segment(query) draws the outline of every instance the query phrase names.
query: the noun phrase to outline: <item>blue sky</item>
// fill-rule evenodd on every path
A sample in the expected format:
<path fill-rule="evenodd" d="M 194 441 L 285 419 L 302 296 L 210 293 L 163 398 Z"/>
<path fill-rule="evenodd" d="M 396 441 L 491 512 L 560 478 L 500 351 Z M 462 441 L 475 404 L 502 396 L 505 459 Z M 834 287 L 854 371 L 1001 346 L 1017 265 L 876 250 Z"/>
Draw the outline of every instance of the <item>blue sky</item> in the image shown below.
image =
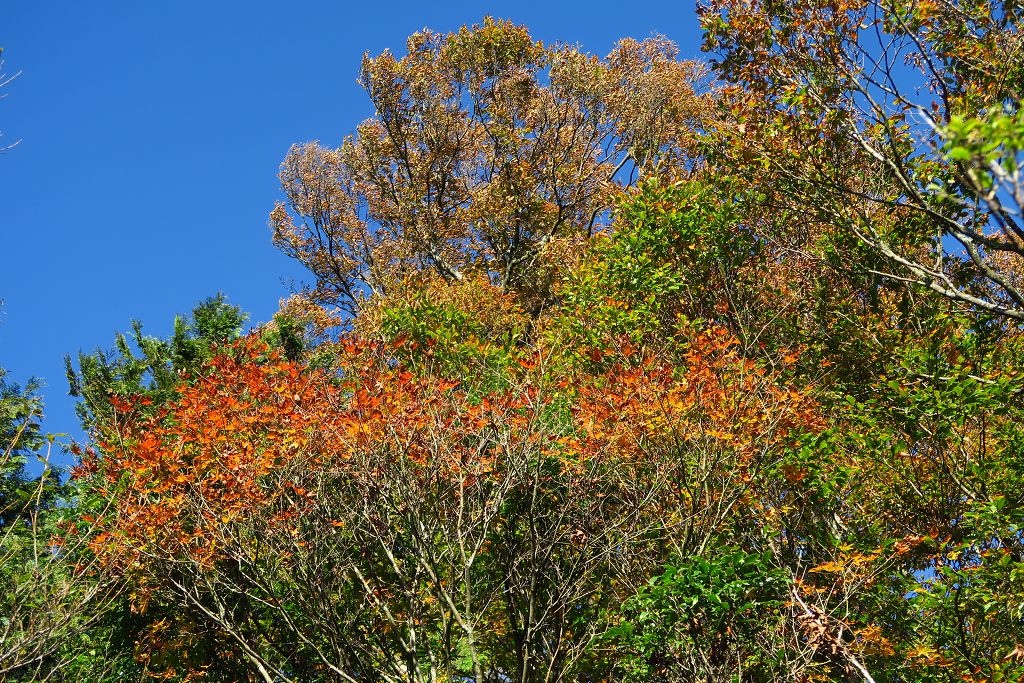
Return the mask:
<path fill-rule="evenodd" d="M 315 139 L 334 146 L 373 111 L 355 79 L 363 52 L 403 51 L 406 36 L 423 27 L 447 32 L 491 14 L 528 25 L 536 39 L 579 44 L 585 51 L 605 55 L 619 38 L 664 34 L 678 43 L 684 56 L 698 56 L 700 37 L 693 4 L 598 2 L 288 2 L 189 0 L 170 2 L 8 0 L 0 11 L 0 39 L 8 72 L 21 71 L 0 102 L 0 143 L 22 141 L 0 158 L 0 300 L 0 363 L 18 383 L 33 375 L 46 381 L 47 430 L 80 435 L 63 372 L 63 354 L 111 346 L 113 335 L 137 317 L 150 334 L 167 335 L 175 315 L 188 312 L 196 302 L 219 291 L 251 314 L 250 324 L 266 321 L 304 271 L 272 247 L 266 216 L 278 197 L 277 168 L 290 144 Z"/>

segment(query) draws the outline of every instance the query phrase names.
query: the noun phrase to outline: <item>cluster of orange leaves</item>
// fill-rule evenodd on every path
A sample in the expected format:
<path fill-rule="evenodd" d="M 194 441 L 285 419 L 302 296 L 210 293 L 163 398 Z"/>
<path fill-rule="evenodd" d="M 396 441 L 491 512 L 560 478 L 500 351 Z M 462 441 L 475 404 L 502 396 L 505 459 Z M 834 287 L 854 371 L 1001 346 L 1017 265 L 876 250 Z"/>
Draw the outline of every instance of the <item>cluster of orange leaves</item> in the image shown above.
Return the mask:
<path fill-rule="evenodd" d="M 153 545 L 201 559 L 213 555 L 211 529 L 274 503 L 284 492 L 265 486 L 267 477 L 307 451 L 331 448 L 330 433 L 316 429 L 321 423 L 318 407 L 331 403 L 338 390 L 322 375 L 307 373 L 264 348 L 255 338 L 246 338 L 213 358 L 200 376 L 180 386 L 177 399 L 153 411 L 146 410 L 144 399 L 124 396 L 112 402 L 120 417 L 100 435 L 102 493 L 115 503 L 110 527 L 94 541 L 94 547 L 111 558 L 134 559 Z"/>
<path fill-rule="evenodd" d="M 291 524 L 316 505 L 323 482 L 342 479 L 362 491 L 399 472 L 463 488 L 504 477 L 502 458 L 514 449 L 560 459 L 564 468 L 577 468 L 598 458 L 630 465 L 653 455 L 648 445 L 662 440 L 689 447 L 715 447 L 735 453 L 738 475 L 765 450 L 786 446 L 795 432 L 818 426 L 813 403 L 805 394 L 777 387 L 764 369 L 737 356 L 734 340 L 719 330 L 696 336 L 682 368 L 628 351 L 603 371 L 551 382 L 540 353 L 524 359 L 506 388 L 479 395 L 444 377 L 412 372 L 397 363 L 390 348 L 351 339 L 339 345 L 340 364 L 332 371 L 308 368 L 286 360 L 253 336 L 224 348 L 198 375 L 182 383 L 176 399 L 155 409 L 136 396 L 116 399 L 120 418 L 102 433 L 97 477 L 102 492 L 113 503 L 108 525 L 92 545 L 104 557 L 127 566 L 150 554 L 208 564 L 216 560 L 225 529 L 234 524 Z M 560 418 L 550 418 L 557 405 L 568 406 Z"/>
<path fill-rule="evenodd" d="M 810 393 L 781 386 L 767 369 L 737 354 L 737 340 L 720 327 L 695 335 L 680 367 L 652 356 L 642 356 L 627 348 L 625 359 L 595 381 L 582 386 L 574 408 L 584 433 L 579 448 L 592 452 L 611 448 L 621 458 L 649 458 L 649 444 L 674 443 L 676 448 L 713 448 L 730 450 L 741 469 L 753 464 L 766 450 L 786 448 L 797 433 L 821 429 L 821 416 Z"/>
<path fill-rule="evenodd" d="M 215 559 L 222 526 L 262 516 L 268 524 L 289 522 L 315 502 L 315 483 L 324 473 L 366 484 L 389 473 L 378 468 L 368 469 L 366 454 L 384 453 L 431 477 L 437 474 L 469 482 L 492 471 L 493 449 L 479 448 L 496 429 L 521 431 L 527 421 L 520 410 L 532 394 L 505 395 L 473 400 L 450 379 L 415 375 L 397 365 L 386 349 L 354 340 L 341 345 L 342 365 L 336 372 L 306 368 L 285 359 L 253 336 L 224 348 L 197 376 L 181 384 L 177 398 L 153 411 L 144 397 L 114 397 L 120 418 L 100 434 L 102 457 L 82 472 L 96 471 L 100 492 L 114 503 L 106 528 L 92 543 L 95 550 L 110 560 L 128 564 L 151 552 L 207 563 Z"/>

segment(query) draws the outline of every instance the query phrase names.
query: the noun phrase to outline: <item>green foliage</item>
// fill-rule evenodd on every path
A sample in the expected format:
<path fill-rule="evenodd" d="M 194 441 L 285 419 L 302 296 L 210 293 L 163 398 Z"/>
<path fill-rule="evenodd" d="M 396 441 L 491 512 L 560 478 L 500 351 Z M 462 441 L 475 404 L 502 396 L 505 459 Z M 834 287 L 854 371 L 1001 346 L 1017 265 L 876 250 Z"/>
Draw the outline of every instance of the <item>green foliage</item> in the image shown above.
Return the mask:
<path fill-rule="evenodd" d="M 619 661 L 618 671 L 623 681 L 652 681 L 724 680 L 727 671 L 744 670 L 744 681 L 778 681 L 773 660 L 779 655 L 773 650 L 781 645 L 771 632 L 782 617 L 780 610 L 785 603 L 788 584 L 786 574 L 774 567 L 769 554 L 751 554 L 731 547 L 719 547 L 706 557 L 691 557 L 677 560 L 655 576 L 622 606 L 620 623 L 608 632 L 607 639 L 626 653 Z"/>
<path fill-rule="evenodd" d="M 90 428 L 112 416 L 111 396 L 144 395 L 155 405 L 161 404 L 174 395 L 183 373 L 187 373 L 212 356 L 216 347 L 237 338 L 247 317 L 238 307 L 228 304 L 223 294 L 219 294 L 198 304 L 189 317 L 176 317 L 171 338 L 165 340 L 143 334 L 141 321 L 133 321 L 131 339 L 123 334 L 116 334 L 114 350 L 78 354 L 78 370 L 74 366 L 70 355 L 64 357 L 71 395 L 81 399 L 76 409 L 84 427 Z"/>
<path fill-rule="evenodd" d="M 599 237 L 591 247 L 592 255 L 569 277 L 562 290 L 563 304 L 555 327 L 568 335 L 570 345 L 585 348 L 602 348 L 614 339 L 626 339 L 635 344 L 661 344 L 671 338 L 682 321 L 690 320 L 697 324 L 729 322 L 722 297 L 738 285 L 743 267 L 757 254 L 759 245 L 737 219 L 728 189 L 693 180 L 666 185 L 654 180 L 644 183 L 618 202 L 613 232 Z"/>
<path fill-rule="evenodd" d="M 423 349 L 450 371 L 460 371 L 476 366 L 494 367 L 508 361 L 508 349 L 514 344 L 512 332 L 506 339 L 489 339 L 483 325 L 466 312 L 449 305 L 439 305 L 423 300 L 410 305 L 386 310 L 383 316 L 382 329 L 389 338 L 414 343 L 414 349 Z"/>
<path fill-rule="evenodd" d="M 995 110 L 982 116 L 968 117 L 953 115 L 943 131 L 945 142 L 945 151 L 949 159 L 964 162 L 973 161 L 983 169 L 994 163 L 1007 173 L 1014 173 L 1020 168 L 1020 153 L 1024 150 L 1024 109 L 1013 112 Z"/>
<path fill-rule="evenodd" d="M 0 379 L 0 680 L 22 682 L 60 679 L 72 661 L 90 657 L 90 641 L 104 638 L 97 619 L 105 612 L 113 585 L 101 574 L 86 546 L 91 536 L 90 524 L 82 518 L 90 507 L 82 501 L 97 498 L 75 481 L 64 481 L 62 471 L 48 462 L 56 437 L 42 432 L 43 407 L 34 382 L 24 389 Z M 92 659 L 94 666 L 103 663 L 101 659 Z"/>
<path fill-rule="evenodd" d="M 263 338 L 270 345 L 281 349 L 287 359 L 294 361 L 299 361 L 310 346 L 307 340 L 306 325 L 292 316 L 279 314 L 275 316 L 273 329 L 264 333 Z"/>
<path fill-rule="evenodd" d="M 379 311 L 379 334 L 396 348 L 400 358 L 414 368 L 428 369 L 473 386 L 482 391 L 495 388 L 506 381 L 509 369 L 519 357 L 528 329 L 527 319 L 520 308 L 486 283 L 480 282 L 470 284 L 454 294 L 443 296 L 429 289 L 413 293 L 409 298 L 390 302 Z"/>
<path fill-rule="evenodd" d="M 32 381 L 25 389 L 4 380 L 4 371 L 0 367 L 0 530 L 8 528 L 13 524 L 24 522 L 27 516 L 52 505 L 61 493 L 60 471 L 49 464 L 47 446 L 52 442 L 41 429 L 42 403 L 37 393 L 39 385 Z M 27 468 L 39 470 L 35 476 L 30 475 Z"/>

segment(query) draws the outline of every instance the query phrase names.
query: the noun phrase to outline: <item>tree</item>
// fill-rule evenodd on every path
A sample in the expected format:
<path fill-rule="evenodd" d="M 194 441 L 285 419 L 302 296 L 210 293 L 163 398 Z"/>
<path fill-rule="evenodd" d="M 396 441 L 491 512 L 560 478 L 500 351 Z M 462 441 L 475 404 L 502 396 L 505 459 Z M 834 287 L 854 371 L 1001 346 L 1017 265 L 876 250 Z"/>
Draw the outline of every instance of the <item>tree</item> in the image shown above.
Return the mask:
<path fill-rule="evenodd" d="M 316 296 L 356 314 L 366 296 L 383 295 L 417 273 L 430 272 L 450 283 L 481 276 L 505 290 L 517 292 L 526 309 L 537 312 L 548 299 L 551 280 L 563 253 L 603 223 L 613 195 L 636 175 L 650 175 L 663 166 L 679 167 L 692 160 L 694 134 L 707 104 L 693 89 L 703 72 L 698 63 L 677 61 L 677 49 L 666 40 L 624 41 L 603 61 L 569 47 L 544 45 L 533 40 L 525 28 L 488 18 L 482 24 L 447 35 L 424 31 L 409 38 L 407 56 L 397 59 L 389 53 L 363 59 L 361 81 L 375 107 L 375 117 L 365 122 L 334 151 L 313 143 L 293 147 L 282 165 L 280 175 L 286 198 L 270 215 L 276 245 L 308 267 L 316 277 Z"/>
<path fill-rule="evenodd" d="M 1019 538 L 1015 531 L 1021 500 L 1010 482 L 1018 477 L 1021 279 L 1019 96 L 1022 81 L 1018 7 L 1007 4 L 863 2 L 748 3 L 706 2 L 702 8 L 707 48 L 718 54 L 717 70 L 727 82 L 722 116 L 706 143 L 708 162 L 744 189 L 735 211 L 790 278 L 791 302 L 806 312 L 795 339 L 809 344 L 805 358 L 825 360 L 813 373 L 828 380 L 819 398 L 832 416 L 828 436 L 787 464 L 783 474 L 798 493 L 781 521 L 789 546 L 775 544 L 776 555 L 793 570 L 795 615 L 815 667 L 829 666 L 851 678 L 921 680 L 1013 680 L 1020 675 L 1019 647 Z M 825 278 L 810 269 L 828 267 Z M 828 288 L 805 286 L 817 280 Z"/>
<path fill-rule="evenodd" d="M 643 183 L 619 202 L 614 233 L 598 240 L 561 288 L 562 303 L 545 322 L 552 343 L 587 364 L 604 362 L 593 347 L 652 352 L 686 367 L 688 349 L 713 347 L 706 340 L 694 341 L 693 331 L 723 325 L 738 336 L 738 354 L 778 371 L 775 381 L 814 396 L 822 425 L 751 473 L 744 490 L 700 465 L 715 459 L 700 447 L 672 448 L 677 439 L 653 439 L 646 452 L 650 462 L 679 461 L 695 505 L 680 516 L 693 521 L 695 536 L 757 562 L 759 572 L 781 576 L 784 584 L 746 594 L 750 584 L 728 559 L 700 547 L 680 549 L 624 609 L 614 633 L 619 656 L 608 655 L 620 675 L 680 681 L 715 675 L 726 681 L 741 666 L 750 680 L 824 678 L 928 680 L 933 677 L 1017 675 L 1012 624 L 1020 590 L 1016 525 L 1021 499 L 1012 482 L 1019 478 L 1020 334 L 989 318 L 956 311 L 952 303 L 902 285 L 876 289 L 853 271 L 816 271 L 806 252 L 784 249 L 762 237 L 758 186 L 738 174 L 712 185 L 697 179 L 671 184 Z M 738 491 L 758 502 L 753 512 L 742 511 L 724 532 L 710 510 Z M 645 432 L 617 405 L 610 412 L 629 439 Z M 676 577 L 684 571 L 714 577 L 699 589 Z M 763 395 L 728 383 L 730 398 Z M 855 268 L 871 262 L 871 252 L 853 251 Z M 827 232 L 804 248 L 829 248 Z M 749 603 L 728 597 L 741 585 Z M 751 610 L 734 625 L 735 608 Z M 640 393 L 640 404 L 660 403 Z M 807 287 L 819 278 L 825 287 Z"/>
<path fill-rule="evenodd" d="M 544 484 L 531 473 L 545 439 L 531 438 L 539 407 L 509 391 L 472 402 L 449 381 L 412 375 L 371 350 L 354 349 L 338 386 L 324 372 L 305 371 L 273 355 L 254 338 L 211 360 L 204 383 L 185 389 L 166 414 L 135 422 L 130 403 L 119 403 L 124 416 L 109 435 L 101 468 L 107 482 L 127 477 L 128 490 L 108 489 L 118 510 L 98 550 L 122 566 L 141 565 L 161 582 L 170 582 L 182 606 L 207 616 L 266 680 L 314 676 L 322 680 L 417 680 L 461 674 L 482 680 L 489 623 L 500 606 L 501 582 L 487 556 L 512 491 L 529 483 Z M 567 534 L 565 518 L 553 533 Z"/>
<path fill-rule="evenodd" d="M 918 284 L 966 306 L 1017 321 L 1024 321 L 1024 231 L 1021 226 L 1022 164 L 1020 99 L 1024 73 L 1018 6 L 1014 3 L 971 3 L 948 0 L 909 3 L 898 0 L 817 1 L 803 4 L 712 0 L 700 6 L 706 49 L 719 55 L 716 71 L 731 84 L 731 111 L 719 128 L 725 136 L 722 157 L 763 177 L 767 201 L 791 216 L 807 216 L 850 234 L 881 257 L 881 264 L 860 266 L 887 279 Z M 844 265 L 855 268 L 858 262 L 849 258 Z"/>
<path fill-rule="evenodd" d="M 911 8 L 865 1 L 803 5 L 711 0 L 702 17 L 731 85 L 703 98 L 677 76 L 691 73 L 664 41 L 623 42 L 606 61 L 535 43 L 519 26 L 492 21 L 451 35 L 416 34 L 405 57 L 364 59 L 363 80 L 378 112 L 338 149 L 295 148 L 282 168 L 288 202 L 272 215 L 278 242 L 315 272 L 318 288 L 284 303 L 273 323 L 242 337 L 240 313 L 219 299 L 205 303 L 166 340 L 120 338 L 115 353 L 84 357 L 71 377 L 96 442 L 83 456 L 76 482 L 99 504 L 86 555 L 133 587 L 124 600 L 135 676 L 220 681 L 686 681 L 1022 681 L 1024 474 L 1024 330 L 1015 320 L 1013 188 L 1019 132 L 1012 68 L 1005 82 L 988 78 L 999 58 L 1011 61 L 1015 8 L 942 5 L 965 13 L 967 34 L 920 1 Z M 855 64 L 876 36 L 913 45 L 922 61 L 882 73 Z M 915 108 L 903 81 L 919 67 L 935 76 L 937 109 Z M 950 240 L 977 234 L 991 243 L 958 253 Z M 347 333 L 331 334 L 340 319 L 319 304 L 340 303 Z M 983 197 L 982 163 L 997 190 Z"/>
<path fill-rule="evenodd" d="M 0 590 L 0 679 L 15 681 L 46 680 L 81 653 L 81 636 L 99 621 L 111 605 L 117 584 L 101 571 L 86 548 L 90 525 L 75 517 L 73 508 L 75 488 L 62 482 L 61 471 L 49 464 L 53 439 L 41 431 L 42 406 L 34 384 L 24 389 L 4 381 L 0 370 Z M 28 474 L 34 468 L 39 474 Z"/>
<path fill-rule="evenodd" d="M 135 349 L 124 334 L 117 334 L 113 351 L 98 350 L 90 354 L 79 352 L 77 371 L 69 354 L 64 358 L 71 395 L 82 399 L 75 408 L 83 426 L 89 430 L 112 417 L 111 395 L 145 392 L 155 404 L 163 403 L 174 394 L 181 375 L 197 367 L 212 355 L 216 346 L 238 338 L 247 316 L 237 307 L 229 304 L 222 293 L 200 302 L 188 317 L 175 317 L 172 336 L 167 340 L 144 335 L 140 321 L 132 321 L 132 339 Z"/>
<path fill-rule="evenodd" d="M 681 554 L 703 552 L 748 509 L 748 481 L 783 455 L 796 433 L 816 426 L 812 403 L 805 395 L 775 387 L 773 377 L 736 355 L 726 334 L 696 337 L 681 370 L 652 358 L 619 359 L 613 354 L 595 369 L 555 362 L 550 351 L 523 348 L 497 381 L 452 380 L 430 347 L 390 348 L 349 338 L 341 344 L 340 365 L 329 372 L 289 361 L 252 336 L 223 348 L 198 370 L 203 381 L 180 384 L 177 396 L 153 412 L 145 394 L 111 399 L 117 416 L 102 427 L 96 484 L 113 508 L 93 549 L 148 590 L 136 593 L 140 610 L 160 586 L 165 598 L 215 629 L 224 656 L 244 662 L 263 679 L 422 681 L 460 677 L 483 681 L 505 676 L 524 683 L 562 679 L 608 668 L 593 652 L 613 610 L 665 559 L 666 546 Z"/>
<path fill-rule="evenodd" d="M 171 336 L 165 339 L 144 334 L 141 321 L 131 321 L 132 335 L 116 334 L 113 349 L 78 354 L 77 368 L 70 355 L 64 357 L 71 395 L 80 398 L 75 411 L 92 438 L 120 418 L 112 399 L 119 394 L 143 394 L 154 412 L 177 395 L 182 380 L 213 356 L 217 347 L 238 338 L 247 315 L 229 303 L 222 293 L 199 302 L 188 316 L 176 316 Z M 233 680 L 232 661 L 216 658 L 215 645 L 204 642 L 206 635 L 189 616 L 166 609 L 160 601 L 161 586 L 151 586 L 152 608 L 142 613 L 132 608 L 130 593 L 141 589 L 137 585 L 114 596 L 114 605 L 89 632 L 91 656 L 80 657 L 63 668 L 89 680 L 117 680 L 143 677 L 156 670 L 164 672 L 177 667 L 200 670 L 205 667 L 212 676 L 227 672 L 225 680 Z M 98 492 L 91 477 L 105 453 L 94 443 L 87 446 L 74 445 L 72 449 L 79 462 L 73 470 L 82 494 L 77 506 L 78 513 L 93 525 L 103 519 L 107 502 Z M 105 572 L 124 578 L 110 566 L 103 567 Z M 84 543 L 89 544 L 95 533 L 84 534 Z M 166 638 L 169 625 L 173 623 L 174 637 Z"/>
<path fill-rule="evenodd" d="M 2 483 L 0 487 L 0 527 L 7 529 L 17 525 L 33 512 L 50 507 L 59 493 L 59 474 L 51 469 L 46 458 L 42 455 L 42 471 L 38 477 L 30 477 L 25 469 L 47 443 L 41 431 L 42 406 L 37 395 L 38 384 L 34 381 L 24 388 L 6 381 L 4 371 L 0 368 L 0 404 L 3 410 L 0 425 L 0 441 L 4 446 L 2 466 Z"/>

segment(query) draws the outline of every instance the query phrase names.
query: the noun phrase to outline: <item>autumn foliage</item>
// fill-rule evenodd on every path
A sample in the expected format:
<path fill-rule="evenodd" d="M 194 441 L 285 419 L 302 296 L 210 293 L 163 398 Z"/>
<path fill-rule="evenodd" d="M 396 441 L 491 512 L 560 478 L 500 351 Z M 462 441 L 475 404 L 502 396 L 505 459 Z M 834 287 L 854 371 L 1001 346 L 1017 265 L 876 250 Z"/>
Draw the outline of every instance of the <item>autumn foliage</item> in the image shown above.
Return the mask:
<path fill-rule="evenodd" d="M 357 312 L 367 295 L 385 295 L 410 272 L 428 269 L 450 283 L 481 275 L 518 295 L 529 310 L 547 304 L 560 243 L 577 244 L 605 223 L 612 198 L 635 179 L 694 161 L 695 134 L 710 102 L 693 88 L 705 69 L 697 62 L 679 61 L 677 48 L 665 39 L 625 40 L 603 61 L 567 46 L 545 46 L 512 22 L 489 20 L 446 36 L 426 30 L 409 38 L 406 56 L 399 58 L 389 53 L 363 59 L 360 79 L 377 112 L 334 150 L 312 143 L 292 147 L 279 173 L 286 197 L 270 214 L 276 244 L 309 268 L 316 277 L 316 297 Z"/>
<path fill-rule="evenodd" d="M 338 365 L 331 371 L 303 368 L 251 337 L 222 348 L 172 402 L 154 408 L 147 399 L 114 398 L 117 416 L 103 433 L 103 459 L 96 464 L 102 494 L 115 502 L 106 530 L 92 540 L 95 553 L 138 577 L 137 610 L 162 591 L 221 624 L 247 658 L 271 676 L 294 669 L 385 672 L 399 680 L 406 670 L 492 673 L 572 670 L 600 631 L 601 614 L 670 554 L 697 551 L 744 514 L 766 514 L 752 483 L 757 474 L 775 465 L 799 435 L 819 429 L 814 403 L 805 393 L 777 388 L 762 369 L 736 355 L 733 341 L 721 330 L 698 336 L 678 367 L 634 351 L 620 358 L 595 349 L 601 368 L 552 370 L 552 353 L 537 349 L 520 357 L 497 390 L 481 390 L 396 360 L 399 349 L 347 339 L 337 345 Z M 255 600 L 280 632 L 250 628 L 251 614 L 231 614 L 227 603 Z M 336 598 L 315 610 L 298 588 L 313 578 Z M 359 629 L 373 629 L 375 643 L 357 643 Z M 283 643 L 295 637 L 306 645 L 287 654 Z M 581 613 L 591 613 L 594 623 L 578 623 Z"/>
<path fill-rule="evenodd" d="M 171 340 L 119 336 L 114 353 L 82 354 L 68 372 L 94 443 L 82 449 L 73 482 L 79 522 L 63 522 L 54 545 L 74 539 L 76 578 L 104 577 L 105 609 L 40 649 L 36 671 L 96 672 L 95 680 L 593 683 L 599 681 L 1024 681 L 1024 420 L 1020 261 L 1019 11 L 1008 4 L 841 2 L 782 3 L 711 0 L 699 8 L 711 65 L 684 60 L 667 39 L 622 40 L 605 59 L 534 40 L 524 27 L 493 19 L 446 35 L 423 30 L 409 38 L 406 55 L 366 56 L 360 75 L 375 112 L 334 150 L 311 142 L 292 147 L 280 169 L 284 199 L 270 213 L 275 244 L 311 270 L 311 286 L 287 299 L 272 321 L 243 335 L 241 313 L 218 296 L 177 322 Z"/>

